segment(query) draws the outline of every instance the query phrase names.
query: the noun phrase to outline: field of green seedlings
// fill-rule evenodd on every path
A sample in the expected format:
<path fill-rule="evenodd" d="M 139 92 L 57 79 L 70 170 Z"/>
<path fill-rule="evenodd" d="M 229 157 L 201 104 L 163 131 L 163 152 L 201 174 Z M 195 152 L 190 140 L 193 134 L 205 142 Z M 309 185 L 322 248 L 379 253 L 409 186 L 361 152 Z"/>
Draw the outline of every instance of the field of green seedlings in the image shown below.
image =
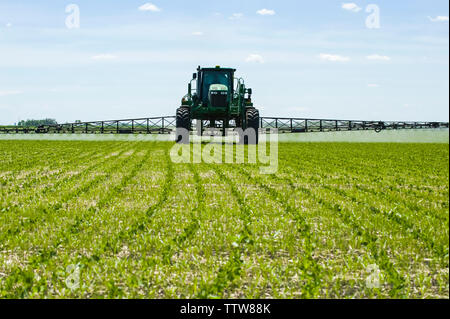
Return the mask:
<path fill-rule="evenodd" d="M 336 298 L 449 298 L 449 146 L 444 144 L 284 143 L 279 144 L 279 170 L 275 175 L 260 175 L 258 165 L 208 164 L 175 164 L 170 160 L 169 152 L 173 144 L 168 142 L 84 141 L 0 141 L 0 298 Z"/>

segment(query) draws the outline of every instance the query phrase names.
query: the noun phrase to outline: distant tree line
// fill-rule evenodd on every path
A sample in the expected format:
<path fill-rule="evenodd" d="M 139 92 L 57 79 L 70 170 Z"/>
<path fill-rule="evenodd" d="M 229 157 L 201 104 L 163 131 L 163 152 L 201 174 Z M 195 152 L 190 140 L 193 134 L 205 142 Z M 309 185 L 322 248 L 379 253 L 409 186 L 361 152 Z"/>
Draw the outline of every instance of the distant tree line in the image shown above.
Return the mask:
<path fill-rule="evenodd" d="M 22 120 L 18 122 L 18 126 L 25 127 L 36 127 L 42 125 L 51 125 L 58 124 L 56 120 L 47 118 L 48 119 L 36 120 L 34 119 Z"/>

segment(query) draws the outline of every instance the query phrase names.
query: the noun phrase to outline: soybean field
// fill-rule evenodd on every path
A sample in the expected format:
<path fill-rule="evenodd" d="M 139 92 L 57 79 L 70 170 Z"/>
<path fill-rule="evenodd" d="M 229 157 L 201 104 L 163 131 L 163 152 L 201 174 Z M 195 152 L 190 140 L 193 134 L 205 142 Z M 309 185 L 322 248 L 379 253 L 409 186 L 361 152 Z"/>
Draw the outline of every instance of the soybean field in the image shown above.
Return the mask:
<path fill-rule="evenodd" d="M 449 144 L 343 143 L 279 143 L 279 171 L 270 175 L 261 174 L 257 164 L 179 164 L 172 162 L 169 155 L 173 142 L 87 141 L 1 141 L 0 148 L 0 298 L 419 298 L 449 298 Z"/>

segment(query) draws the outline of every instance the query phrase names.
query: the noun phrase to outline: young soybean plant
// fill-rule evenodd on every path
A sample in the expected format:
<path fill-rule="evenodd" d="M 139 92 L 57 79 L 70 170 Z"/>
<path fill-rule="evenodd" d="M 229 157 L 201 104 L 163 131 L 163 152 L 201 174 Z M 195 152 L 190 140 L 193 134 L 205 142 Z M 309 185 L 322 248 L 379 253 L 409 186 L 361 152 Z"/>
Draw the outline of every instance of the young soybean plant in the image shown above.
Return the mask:
<path fill-rule="evenodd" d="M 367 298 L 447 298 L 449 293 L 448 276 L 449 207 L 448 173 L 449 153 L 447 144 L 279 143 L 279 172 L 271 175 L 261 174 L 258 164 L 173 163 L 169 157 L 173 142 L 151 142 L 0 141 L 0 297 L 5 298 Z"/>

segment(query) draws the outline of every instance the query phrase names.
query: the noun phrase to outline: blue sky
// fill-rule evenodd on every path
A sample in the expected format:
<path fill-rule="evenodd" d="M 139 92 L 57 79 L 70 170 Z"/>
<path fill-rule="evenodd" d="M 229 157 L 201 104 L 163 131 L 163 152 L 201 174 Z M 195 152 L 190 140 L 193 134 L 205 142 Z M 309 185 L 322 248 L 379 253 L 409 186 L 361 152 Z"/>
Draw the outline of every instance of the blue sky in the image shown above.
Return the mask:
<path fill-rule="evenodd" d="M 60 121 L 115 119 L 167 115 L 174 113 L 187 89 L 187 83 L 198 65 L 235 67 L 254 92 L 253 100 L 264 116 L 276 116 L 384 120 L 449 121 L 449 46 L 448 1 L 441 0 L 363 1 L 335 1 L 331 0 L 303 1 L 294 0 L 262 1 L 251 0 L 205 1 L 154 0 L 150 2 L 133 0 L 11 1 L 0 0 L 0 124 L 12 124 L 21 119 L 51 117 Z M 80 28 L 66 28 L 66 6 L 72 3 L 78 5 L 80 12 Z M 368 28 L 366 6 L 376 4 L 380 10 L 380 28 Z"/>

